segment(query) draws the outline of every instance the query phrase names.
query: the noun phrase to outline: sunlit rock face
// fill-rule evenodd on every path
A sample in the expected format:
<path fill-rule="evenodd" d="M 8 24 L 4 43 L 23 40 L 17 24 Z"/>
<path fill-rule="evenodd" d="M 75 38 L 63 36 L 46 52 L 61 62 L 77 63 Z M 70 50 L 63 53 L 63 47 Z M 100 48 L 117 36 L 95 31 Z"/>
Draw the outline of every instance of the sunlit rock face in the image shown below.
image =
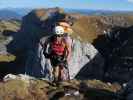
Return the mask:
<path fill-rule="evenodd" d="M 97 50 L 94 47 L 94 46 L 89 43 L 83 43 L 78 40 L 74 40 L 73 38 L 72 43 L 72 48 L 71 46 L 72 51 L 70 59 L 68 62 L 68 66 L 70 77 L 71 79 L 75 78 L 82 79 L 88 79 L 93 78 L 102 79 L 103 75 L 103 69 L 102 71 L 104 64 L 104 60 Z M 46 59 L 43 53 L 43 49 L 41 45 L 39 43 L 39 46 L 33 50 L 29 52 L 29 59 L 28 57 L 26 68 L 27 68 L 26 73 L 32 76 L 41 77 L 43 77 L 51 80 L 50 77 L 50 73 L 49 73 L 52 67 L 49 59 Z M 45 37 L 41 39 L 41 44 L 45 42 L 47 38 Z"/>

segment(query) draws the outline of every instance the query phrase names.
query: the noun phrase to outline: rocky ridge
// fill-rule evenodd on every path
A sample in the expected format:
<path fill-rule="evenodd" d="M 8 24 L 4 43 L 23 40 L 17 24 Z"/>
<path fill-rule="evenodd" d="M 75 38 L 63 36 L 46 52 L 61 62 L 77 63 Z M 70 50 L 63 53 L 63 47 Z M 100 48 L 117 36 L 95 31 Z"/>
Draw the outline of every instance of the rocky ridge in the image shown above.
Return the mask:
<path fill-rule="evenodd" d="M 87 80 L 83 81 L 77 80 L 72 80 L 68 81 L 60 82 L 57 84 L 50 83 L 50 82 L 45 80 L 41 80 L 31 77 L 23 75 L 17 75 L 7 74 L 9 75 L 5 76 L 4 81 L 3 83 L 0 83 L 0 98 L 5 100 L 9 99 L 10 100 L 17 100 L 21 99 L 28 100 L 38 100 L 39 97 L 39 100 L 67 100 L 65 99 L 74 100 L 95 100 L 97 97 L 97 100 L 112 100 L 117 99 L 117 96 L 114 94 L 121 89 L 121 86 L 117 84 L 104 83 L 98 80 Z"/>
<path fill-rule="evenodd" d="M 132 16 L 85 16 L 71 15 L 75 20 L 74 24 L 72 27 L 74 31 L 73 35 L 71 36 L 74 38 L 80 38 L 81 43 L 82 42 L 90 42 L 94 45 L 98 52 L 102 54 L 102 55 L 105 60 L 105 68 L 101 67 L 100 67 L 95 70 L 102 70 L 101 76 L 105 75 L 109 80 L 107 81 L 114 81 L 123 82 L 121 83 L 131 80 L 132 76 L 132 63 L 130 64 L 131 66 L 127 65 L 130 62 L 132 62 L 132 52 L 131 54 L 132 48 L 132 27 L 130 27 L 133 23 Z M 64 13 L 58 11 L 60 9 L 56 9 L 57 12 L 54 17 L 55 19 L 57 16 L 57 20 L 53 19 L 49 19 L 49 12 L 55 12 L 54 10 L 46 11 L 42 9 L 38 9 L 40 10 L 35 10 L 31 12 L 23 18 L 23 19 L 20 30 L 10 35 L 13 37 L 13 41 L 12 41 L 3 46 L 7 49 L 2 49 L 2 51 L 6 51 L 13 54 L 17 56 L 17 60 L 13 63 L 6 63 L 9 62 L 5 60 L 6 64 L 2 62 L 1 73 L 6 72 L 6 74 L 12 72 L 11 69 L 15 68 L 15 73 L 21 70 L 23 63 L 25 63 L 25 59 L 22 57 L 25 57 L 28 49 L 35 47 L 34 45 L 30 45 L 30 44 L 34 44 L 38 42 L 40 38 L 50 32 L 49 30 L 44 30 L 48 27 L 52 27 L 52 26 L 51 22 L 55 21 L 55 22 L 64 17 Z M 83 95 L 79 97 L 83 98 L 87 96 L 87 100 L 91 98 L 91 100 L 95 100 L 96 98 L 94 97 L 99 97 L 99 100 L 103 100 L 104 95 L 108 97 L 104 100 L 111 98 L 110 100 L 114 99 L 115 92 L 121 88 L 118 84 L 115 88 L 115 86 L 108 83 L 105 84 L 100 81 L 96 80 L 92 80 L 85 81 L 75 80 L 78 84 L 76 87 L 76 91 L 78 87 L 78 91 L 83 91 Z M 48 97 L 49 98 L 48 92 L 44 93 L 42 88 L 39 88 L 34 85 L 29 88 L 25 83 L 21 85 L 27 88 L 28 87 L 28 93 L 27 90 L 24 90 L 17 92 L 17 89 L 20 88 L 19 85 L 23 82 L 19 81 L 15 78 L 15 80 L 11 80 L 7 82 L 1 83 L 0 84 L 1 84 L 0 89 L 1 87 L 1 97 L 5 98 L 9 98 L 9 97 L 17 99 L 21 98 L 23 99 L 27 98 L 36 99 L 41 95 L 43 99 Z M 82 82 L 86 84 L 89 89 L 85 90 L 79 90 L 79 86 Z M 85 67 L 88 69 L 95 72 L 93 68 L 94 68 L 95 63 L 95 59 L 94 58 L 94 62 L 90 63 L 94 66 L 90 67 Z M 90 95 L 89 96 L 94 96 L 91 93 L 93 93 L 97 95 L 93 97 L 88 97 L 88 93 L 90 90 Z M 60 89 L 61 88 L 50 83 L 52 87 Z M 99 87 L 103 87 L 103 91 L 98 91 Z M 73 82 L 68 82 L 69 85 L 73 87 Z M 64 93 L 64 87 L 63 85 L 63 90 L 59 91 L 59 93 Z M 14 28 L 13 26 L 13 30 L 19 29 L 20 28 L 16 28 L 16 23 Z M 15 87 L 11 87 L 15 84 L 16 88 L 16 90 L 10 88 L 14 88 Z M 20 93 L 24 93 L 24 96 L 21 97 Z M 60 100 L 65 100 L 64 98 L 72 98 L 70 97 L 65 97 Z M 94 75 L 93 79 L 97 78 L 97 75 Z M 105 90 L 108 90 L 112 92 L 107 92 L 107 96 Z M 55 94 L 57 93 L 52 93 L 51 99 Z M 42 89 L 41 92 L 35 92 L 40 90 L 37 89 Z M 93 83 L 97 83 L 96 87 Z M 8 94 L 10 94 L 6 96 L 4 93 Z M 131 68 L 126 69 L 128 66 Z M 61 86 L 62 82 L 58 85 Z M 17 66 L 15 67 L 10 68 L 12 67 L 11 66 Z M 86 70 L 84 68 L 83 72 Z M 129 71 L 130 69 L 131 69 L 130 74 Z M 36 83 L 38 79 L 34 82 Z M 10 28 L 10 24 L 5 24 L 9 25 Z M 89 84 L 86 83 L 89 81 Z M 12 90 L 10 92 L 9 89 L 10 89 Z M 2 33 L 4 32 L 2 29 Z M 123 45 L 122 47 L 121 49 L 121 45 Z M 98 61 L 99 57 L 96 61 Z M 122 60 L 120 59 L 124 59 L 124 61 Z M 7 56 L 6 52 L 5 55 Z M 46 82 L 41 83 L 43 84 Z M 70 15 L 69 13 L 68 16 Z M 19 70 L 18 68 L 19 65 Z M 8 69 L 5 68 L 7 67 Z M 4 72 L 3 70 L 4 67 Z M 120 74 L 123 73 L 125 74 Z M 40 94 L 35 94 L 38 93 Z"/>

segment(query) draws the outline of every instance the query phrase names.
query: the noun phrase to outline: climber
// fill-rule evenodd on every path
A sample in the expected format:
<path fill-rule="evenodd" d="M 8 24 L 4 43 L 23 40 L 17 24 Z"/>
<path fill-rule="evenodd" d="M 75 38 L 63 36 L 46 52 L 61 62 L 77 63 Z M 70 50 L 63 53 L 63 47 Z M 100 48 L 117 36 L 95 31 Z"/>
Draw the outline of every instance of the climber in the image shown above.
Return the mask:
<path fill-rule="evenodd" d="M 68 50 L 69 52 L 67 61 L 68 60 L 69 61 L 71 57 L 71 53 L 72 41 L 71 34 L 72 36 L 73 31 L 71 27 L 72 24 L 69 22 L 65 20 L 61 20 L 55 24 L 61 26 L 62 26 L 64 30 L 64 39 L 68 46 Z"/>
<path fill-rule="evenodd" d="M 44 52 L 44 54 L 45 56 L 50 58 L 51 63 L 53 67 L 53 72 L 54 80 L 55 82 L 60 80 L 64 80 L 62 78 L 62 73 L 60 69 L 66 68 L 67 70 L 68 65 L 67 58 L 69 53 L 68 48 L 68 46 L 64 39 L 64 30 L 62 26 L 55 26 L 54 30 L 53 34 L 54 32 L 54 35 L 50 37 L 50 42 L 49 40 L 50 44 L 49 42 L 50 45 L 49 46 L 50 52 L 48 53 Z M 45 45 L 44 47 L 46 47 Z M 45 49 L 44 51 L 46 51 Z"/>

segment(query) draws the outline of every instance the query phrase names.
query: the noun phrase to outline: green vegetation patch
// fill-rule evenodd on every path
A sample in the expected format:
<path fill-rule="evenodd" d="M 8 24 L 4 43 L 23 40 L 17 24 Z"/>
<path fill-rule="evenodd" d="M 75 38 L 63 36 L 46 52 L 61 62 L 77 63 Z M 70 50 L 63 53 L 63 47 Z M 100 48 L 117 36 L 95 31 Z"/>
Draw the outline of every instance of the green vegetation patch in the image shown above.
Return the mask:
<path fill-rule="evenodd" d="M 15 60 L 16 58 L 16 56 L 12 55 L 0 55 L 0 62 L 10 62 Z"/>

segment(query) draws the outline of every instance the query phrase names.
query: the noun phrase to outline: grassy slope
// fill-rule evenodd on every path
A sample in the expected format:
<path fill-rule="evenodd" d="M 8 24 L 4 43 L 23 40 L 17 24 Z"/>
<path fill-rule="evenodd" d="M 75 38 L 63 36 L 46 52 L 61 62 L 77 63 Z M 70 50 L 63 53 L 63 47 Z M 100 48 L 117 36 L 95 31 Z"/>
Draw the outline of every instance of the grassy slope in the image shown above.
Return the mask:
<path fill-rule="evenodd" d="M 6 37 L 1 34 L 6 31 L 15 32 L 19 30 L 20 28 L 20 22 L 15 20 L 8 20 L 10 21 L 1 20 L 0 23 L 0 34 L 1 32 L 0 37 L 0 43 L 4 41 L 6 38 Z M 15 56 L 13 55 L 0 55 L 0 62 L 7 62 L 14 61 L 15 60 Z"/>
<path fill-rule="evenodd" d="M 6 30 L 15 31 L 19 30 L 20 26 L 20 22 L 13 20 L 5 21 L 7 20 L 1 20 L 0 23 L 0 31 L 2 32 Z"/>
<path fill-rule="evenodd" d="M 0 62 L 9 62 L 14 61 L 16 57 L 13 55 L 0 55 Z"/>
<path fill-rule="evenodd" d="M 101 21 L 101 19 L 105 20 L 100 16 L 87 16 L 89 17 L 85 16 L 81 16 L 81 18 L 80 16 L 77 22 L 76 21 L 73 27 L 74 32 L 75 32 L 81 37 L 83 41 L 94 42 L 92 41 L 98 37 L 98 35 L 103 34 L 104 29 L 109 28 L 109 25 L 107 25 Z M 123 15 L 117 15 L 113 16 L 113 17 L 119 20 L 119 17 L 123 17 L 125 21 L 127 21 L 128 24 L 133 25 L 133 16 Z"/>

